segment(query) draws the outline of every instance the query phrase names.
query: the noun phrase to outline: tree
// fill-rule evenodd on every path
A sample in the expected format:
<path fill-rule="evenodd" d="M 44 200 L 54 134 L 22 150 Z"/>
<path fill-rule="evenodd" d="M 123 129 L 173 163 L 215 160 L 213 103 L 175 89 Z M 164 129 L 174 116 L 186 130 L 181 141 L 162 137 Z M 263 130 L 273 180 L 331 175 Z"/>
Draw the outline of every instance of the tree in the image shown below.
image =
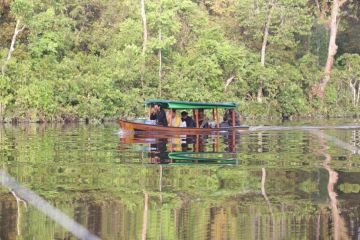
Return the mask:
<path fill-rule="evenodd" d="M 29 19 L 31 16 L 33 9 L 33 3 L 32 1 L 22 0 L 13 0 L 11 3 L 11 11 L 12 15 L 14 15 L 16 22 L 10 46 L 6 57 L 3 62 L 1 69 L 2 75 L 5 75 L 6 66 L 7 64 L 10 60 L 15 49 L 15 45 L 18 35 L 22 32 L 23 32 Z"/>
<path fill-rule="evenodd" d="M 329 8 L 331 9 L 331 14 L 329 19 L 325 22 L 328 26 L 330 32 L 329 39 L 328 53 L 323 75 L 319 83 L 314 86 L 311 91 L 310 95 L 313 97 L 315 96 L 323 99 L 325 94 L 325 88 L 329 81 L 330 81 L 331 73 L 334 61 L 334 58 L 337 52 L 338 47 L 336 43 L 337 31 L 338 33 L 339 18 L 341 7 L 347 0 L 333 0 L 333 1 L 330 7 L 327 2 L 324 2 L 322 6 L 320 4 L 318 0 L 315 0 L 318 11 L 319 20 L 323 21 Z"/>
<path fill-rule="evenodd" d="M 240 28 L 243 35 L 242 39 L 244 40 L 246 45 L 250 47 L 253 51 L 260 51 L 259 63 L 263 68 L 272 68 L 272 65 L 280 65 L 287 61 L 294 62 L 297 52 L 297 48 L 300 43 L 300 37 L 309 35 L 311 26 L 311 17 L 307 7 L 307 1 L 303 0 L 299 1 L 291 0 L 258 0 L 256 1 L 249 0 L 245 1 L 238 1 L 236 9 L 236 14 L 240 24 Z M 263 100 L 263 96 L 266 91 L 264 79 L 269 78 L 266 75 L 258 78 L 256 97 L 257 101 L 261 103 Z"/>
<path fill-rule="evenodd" d="M 348 91 L 347 89 L 351 90 L 350 91 L 352 105 L 355 107 L 358 107 L 360 102 L 360 55 L 358 54 L 344 54 L 337 60 L 337 64 L 338 66 L 334 73 L 334 75 L 338 79 L 340 79 L 342 83 L 346 86 L 348 86 L 348 88 L 344 91 Z"/>
<path fill-rule="evenodd" d="M 269 0 L 267 4 L 268 6 L 268 7 L 265 26 L 264 28 L 263 39 L 261 50 L 261 59 L 260 61 L 262 66 L 264 67 L 265 65 L 266 47 L 268 43 L 268 39 L 271 22 L 272 14 L 274 6 L 274 0 Z M 258 90 L 257 97 L 257 101 L 261 103 L 262 101 L 263 83 L 261 82 L 259 87 Z"/>
<path fill-rule="evenodd" d="M 144 95 L 144 78 L 146 63 L 146 58 L 145 60 L 146 55 L 147 43 L 148 37 L 147 22 L 145 8 L 145 0 L 141 0 L 141 16 L 143 24 L 143 41 L 142 56 L 142 60 L 141 75 L 141 79 L 142 91 Z"/>

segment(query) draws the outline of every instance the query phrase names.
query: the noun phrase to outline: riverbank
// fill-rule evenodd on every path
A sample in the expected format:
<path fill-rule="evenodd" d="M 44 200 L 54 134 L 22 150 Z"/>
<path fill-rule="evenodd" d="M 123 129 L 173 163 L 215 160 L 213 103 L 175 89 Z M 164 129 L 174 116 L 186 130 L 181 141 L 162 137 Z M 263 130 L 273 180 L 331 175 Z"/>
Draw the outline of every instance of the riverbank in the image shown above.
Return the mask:
<path fill-rule="evenodd" d="M 268 103 L 244 102 L 240 102 L 238 105 L 237 110 L 240 114 L 242 121 L 246 120 L 251 121 L 299 121 L 306 120 L 348 118 L 358 118 L 360 115 L 359 109 L 349 106 L 327 105 L 322 104 L 316 108 L 310 105 L 300 111 L 297 111 L 292 113 L 275 105 Z M 115 115 L 105 116 L 102 112 L 95 113 L 90 116 L 83 113 L 60 113 L 46 114 L 42 111 L 28 111 L 22 114 L 15 112 L 6 113 L 4 117 L 0 116 L 0 123 L 11 123 L 15 124 L 20 123 L 93 123 L 116 122 L 120 117 L 128 119 L 141 118 L 147 118 L 147 109 L 142 108 L 142 109 L 137 108 L 132 111 L 129 109 L 123 112 L 119 112 Z M 220 116 L 224 113 L 220 110 Z"/>
<path fill-rule="evenodd" d="M 336 125 L 343 124 L 344 121 L 349 123 L 347 124 L 360 123 L 360 118 L 357 116 L 329 116 L 319 115 L 317 116 L 296 116 L 289 118 L 284 118 L 272 116 L 268 117 L 251 116 L 241 117 L 241 124 L 244 125 L 254 126 L 265 125 L 270 126 L 268 125 L 276 126 L 283 125 L 287 126 L 320 125 L 325 121 L 332 125 Z M 19 120 L 9 119 L 6 121 L 0 121 L 0 125 L 23 125 L 30 124 L 51 125 L 58 124 L 62 125 L 83 124 L 95 125 L 108 124 L 117 124 L 118 117 L 111 117 L 113 118 L 95 119 L 84 119 L 80 118 L 76 119 L 59 119 L 55 120 L 43 121 L 23 119 Z M 142 117 L 147 117 L 145 116 L 139 116 Z"/>

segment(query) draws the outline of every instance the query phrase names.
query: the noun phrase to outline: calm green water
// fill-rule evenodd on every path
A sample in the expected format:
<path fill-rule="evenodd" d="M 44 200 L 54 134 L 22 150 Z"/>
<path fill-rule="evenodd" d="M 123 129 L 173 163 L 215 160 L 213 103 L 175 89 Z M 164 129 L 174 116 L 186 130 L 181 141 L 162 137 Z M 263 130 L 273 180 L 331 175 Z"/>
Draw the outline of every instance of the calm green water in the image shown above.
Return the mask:
<path fill-rule="evenodd" d="M 235 135 L 227 134 L 200 136 L 168 136 L 152 134 L 116 135 L 118 125 L 17 125 L 0 125 L 0 170 L 10 175 L 22 186 L 28 188 L 87 229 L 102 239 L 358 239 L 360 235 L 360 159 L 355 147 L 360 146 L 360 130 L 348 129 L 330 129 L 318 131 L 297 130 L 277 131 L 250 131 Z M 3 185 L 0 188 L 0 239 L 77 239 L 74 235 L 29 203 L 19 202 L 9 188 Z"/>

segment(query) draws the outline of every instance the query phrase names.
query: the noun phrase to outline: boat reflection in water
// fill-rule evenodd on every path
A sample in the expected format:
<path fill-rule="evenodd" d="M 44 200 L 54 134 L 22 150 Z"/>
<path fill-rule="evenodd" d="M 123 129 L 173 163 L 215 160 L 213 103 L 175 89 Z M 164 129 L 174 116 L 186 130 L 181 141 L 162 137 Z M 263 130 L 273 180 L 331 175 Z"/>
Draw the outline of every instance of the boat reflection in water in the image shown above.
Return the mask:
<path fill-rule="evenodd" d="M 195 163 L 199 164 L 203 163 L 210 164 L 236 164 L 236 146 L 240 141 L 240 133 L 225 132 L 212 135 L 205 134 L 199 135 L 179 135 L 150 132 L 136 132 L 121 137 L 120 142 L 119 149 L 123 149 L 133 145 L 141 146 L 143 161 L 153 164 L 191 164 Z"/>

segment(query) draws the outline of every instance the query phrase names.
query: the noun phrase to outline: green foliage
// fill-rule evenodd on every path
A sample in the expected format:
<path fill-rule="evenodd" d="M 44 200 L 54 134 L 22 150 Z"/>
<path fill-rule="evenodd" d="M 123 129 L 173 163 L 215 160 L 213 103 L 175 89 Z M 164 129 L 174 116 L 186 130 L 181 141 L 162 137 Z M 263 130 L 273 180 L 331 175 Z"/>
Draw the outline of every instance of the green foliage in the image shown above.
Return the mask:
<path fill-rule="evenodd" d="M 307 180 L 301 183 L 300 185 L 300 189 L 305 192 L 308 193 L 314 193 L 318 191 L 319 187 L 317 182 L 312 179 L 307 179 Z"/>
<path fill-rule="evenodd" d="M 9 78 L 5 76 L 0 76 L 0 119 L 1 121 L 4 116 L 4 114 L 7 107 L 11 102 L 13 100 L 13 96 L 11 87 L 11 83 Z"/>
<path fill-rule="evenodd" d="M 18 90 L 17 95 L 16 103 L 16 107 L 20 110 L 20 112 L 25 114 L 31 117 L 30 120 L 33 120 L 33 114 L 41 114 L 44 112 L 50 115 L 55 112 L 55 108 L 53 98 L 54 94 L 53 93 L 53 87 L 50 82 L 42 82 L 38 80 L 34 80 L 29 84 Z"/>
<path fill-rule="evenodd" d="M 20 19 L 26 22 L 32 16 L 34 8 L 34 2 L 31 0 L 13 0 L 11 3 L 11 13 L 19 19 Z"/>
<path fill-rule="evenodd" d="M 324 66 L 325 66 L 326 61 L 327 57 L 328 45 L 328 40 L 329 34 L 325 26 L 321 24 L 314 24 L 312 31 L 312 33 L 310 39 L 310 49 L 313 54 L 317 56 L 318 56 L 318 60 L 317 65 Z"/>
<path fill-rule="evenodd" d="M 31 30 L 30 38 L 30 42 L 28 46 L 29 50 L 34 57 L 41 57 L 46 54 L 50 54 L 59 55 L 64 53 L 66 44 L 71 44 L 66 42 L 66 38 L 70 36 L 67 32 L 71 24 L 71 20 L 69 18 L 61 16 L 55 14 L 55 8 L 50 8 L 45 11 L 40 13 L 33 17 L 32 21 L 29 23 L 29 27 Z"/>
<path fill-rule="evenodd" d="M 340 184 L 339 189 L 344 193 L 359 193 L 360 191 L 360 186 L 359 184 L 343 183 L 344 184 Z"/>
<path fill-rule="evenodd" d="M 346 110 L 354 112 L 352 113 L 357 113 L 359 105 L 359 99 L 358 101 L 359 91 L 358 87 L 360 83 L 360 54 L 344 54 L 337 59 L 336 65 L 337 67 L 333 73 L 334 79 L 328 90 L 330 96 L 332 96 L 332 104 L 338 106 L 342 106 Z"/>
<path fill-rule="evenodd" d="M 272 8 L 265 67 L 260 64 L 260 53 L 266 20 L 270 11 L 267 0 L 214 0 L 203 2 L 199 1 L 149 0 L 145 1 L 148 35 L 144 77 L 141 81 L 143 28 L 140 12 L 140 5 L 128 0 L 123 1 L 105 0 L 78 1 L 12 0 L 8 8 L 1 8 L 0 27 L 0 48 L 1 66 L 5 61 L 13 34 L 16 20 L 20 20 L 20 27 L 25 25 L 25 29 L 18 36 L 11 59 L 6 64 L 6 73 L 1 79 L 1 117 L 29 120 L 93 119 L 112 118 L 120 116 L 139 116 L 145 114 L 142 103 L 145 98 L 159 98 L 159 88 L 161 84 L 163 98 L 196 101 L 233 101 L 241 103 L 241 112 L 255 116 L 317 114 L 321 104 L 308 97 L 311 87 L 320 80 L 327 51 L 328 32 L 325 26 L 314 18 L 314 8 L 305 0 L 277 0 Z M 349 79 L 360 72 L 356 60 L 358 54 L 347 55 L 344 46 L 335 66 L 334 76 L 327 90 L 324 110 L 346 108 L 350 105 L 355 112 L 359 110 L 349 86 Z M 159 80 L 159 55 L 160 50 L 162 54 L 161 83 Z M 256 103 L 260 86 L 264 97 L 262 103 Z M 351 26 L 351 21 L 346 19 L 346 26 Z"/>

